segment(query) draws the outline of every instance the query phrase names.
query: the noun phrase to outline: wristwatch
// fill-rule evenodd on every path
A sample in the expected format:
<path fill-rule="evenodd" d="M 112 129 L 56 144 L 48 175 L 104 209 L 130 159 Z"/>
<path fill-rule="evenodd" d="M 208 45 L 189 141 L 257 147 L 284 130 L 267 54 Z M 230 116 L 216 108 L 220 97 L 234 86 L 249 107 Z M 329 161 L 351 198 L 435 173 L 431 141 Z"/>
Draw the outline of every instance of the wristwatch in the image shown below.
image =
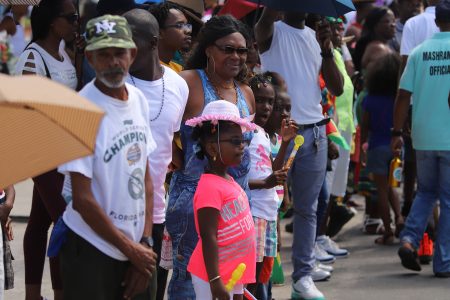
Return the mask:
<path fill-rule="evenodd" d="M 153 248 L 154 244 L 153 238 L 151 236 L 149 237 L 142 237 L 140 241 L 140 243 L 144 244 L 151 248 Z"/>

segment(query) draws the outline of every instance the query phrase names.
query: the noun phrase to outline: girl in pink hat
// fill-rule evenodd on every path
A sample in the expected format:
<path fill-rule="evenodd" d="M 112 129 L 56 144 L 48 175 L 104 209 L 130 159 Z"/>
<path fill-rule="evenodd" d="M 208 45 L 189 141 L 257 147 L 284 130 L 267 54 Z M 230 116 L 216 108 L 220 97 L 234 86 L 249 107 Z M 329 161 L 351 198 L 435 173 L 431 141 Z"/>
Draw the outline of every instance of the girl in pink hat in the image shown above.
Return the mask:
<path fill-rule="evenodd" d="M 240 164 L 244 151 L 244 145 L 243 132 L 254 130 L 256 126 L 248 120 L 241 118 L 237 106 L 225 100 L 218 100 L 207 104 L 201 116 L 187 121 L 186 124 L 194 127 L 193 139 L 199 142 L 195 153 L 200 159 L 207 158 L 209 163 L 204 173 L 201 177 L 194 198 L 194 205 L 195 225 L 199 240 L 189 261 L 188 270 L 192 276 L 192 280 L 197 299 L 233 299 L 233 295 L 243 295 L 243 285 L 255 282 L 255 234 L 253 221 L 247 196 L 244 191 L 227 172 L 228 167 Z M 227 291 L 225 287 L 235 269 L 241 263 L 245 263 L 247 267 L 242 277 L 237 283 L 232 291 Z"/>

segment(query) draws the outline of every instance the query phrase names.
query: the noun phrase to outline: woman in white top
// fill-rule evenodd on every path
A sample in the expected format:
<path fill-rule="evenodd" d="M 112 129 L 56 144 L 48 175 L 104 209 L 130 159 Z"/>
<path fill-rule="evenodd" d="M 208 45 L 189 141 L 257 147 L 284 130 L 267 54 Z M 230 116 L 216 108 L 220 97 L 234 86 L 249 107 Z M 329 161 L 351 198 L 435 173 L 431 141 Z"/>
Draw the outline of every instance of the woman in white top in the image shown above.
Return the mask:
<path fill-rule="evenodd" d="M 39 5 L 34 7 L 31 16 L 31 24 L 33 37 L 31 42 L 21 55 L 16 66 L 16 74 L 35 74 L 47 77 L 73 89 L 77 88 L 77 81 L 76 70 L 64 48 L 64 41 L 69 42 L 75 40 L 78 23 L 78 16 L 71 0 L 42 0 Z M 66 204 L 61 195 L 63 176 L 56 171 L 56 169 L 33 178 L 34 186 L 31 212 L 24 238 L 26 300 L 40 300 L 43 266 L 44 268 L 48 229 L 52 222 L 56 222 L 63 212 Z M 55 300 L 62 299 L 62 282 L 59 270 L 59 258 L 50 258 L 50 268 Z"/>
<path fill-rule="evenodd" d="M 34 7 L 31 16 L 32 38 L 31 42 L 25 49 L 20 57 L 16 67 L 16 74 L 36 74 L 48 77 L 75 90 L 77 83 L 76 71 L 68 55 L 64 49 L 64 42 L 70 42 L 75 40 L 77 34 L 78 20 L 79 19 L 74 6 L 70 0 L 43 0 L 39 5 Z"/>

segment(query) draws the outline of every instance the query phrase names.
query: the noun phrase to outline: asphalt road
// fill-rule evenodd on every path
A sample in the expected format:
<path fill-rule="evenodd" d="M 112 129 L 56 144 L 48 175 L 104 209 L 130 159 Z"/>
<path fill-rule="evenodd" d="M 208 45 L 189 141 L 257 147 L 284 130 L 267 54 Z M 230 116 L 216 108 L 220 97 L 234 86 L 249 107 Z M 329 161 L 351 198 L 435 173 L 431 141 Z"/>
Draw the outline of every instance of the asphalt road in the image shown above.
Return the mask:
<path fill-rule="evenodd" d="M 363 212 L 359 212 L 347 225 L 336 239 L 341 245 L 350 251 L 350 257 L 338 260 L 334 265 L 335 271 L 329 281 L 316 284 L 329 300 L 409 300 L 413 299 L 442 300 L 450 300 L 450 279 L 435 278 L 432 272 L 431 265 L 425 266 L 420 274 L 410 272 L 402 268 L 396 253 L 398 245 L 390 246 L 380 246 L 374 244 L 375 236 L 366 235 L 361 232 L 362 216 Z M 12 248 L 15 259 L 14 263 L 15 273 L 15 289 L 5 292 L 5 299 L 19 300 L 25 298 L 24 287 L 24 266 L 22 244 L 26 224 L 22 222 L 15 222 L 14 227 L 15 239 L 12 243 Z M 287 283 L 282 287 L 274 287 L 273 291 L 275 300 L 285 300 L 290 298 L 290 275 L 292 271 L 292 267 L 290 263 L 292 235 L 283 231 L 282 262 Z M 29 181 L 16 186 L 17 194 L 16 205 L 13 211 L 13 215 L 26 217 L 30 207 L 31 185 Z M 42 296 L 53 299 L 50 279 L 47 262 L 45 267 L 42 291 Z"/>

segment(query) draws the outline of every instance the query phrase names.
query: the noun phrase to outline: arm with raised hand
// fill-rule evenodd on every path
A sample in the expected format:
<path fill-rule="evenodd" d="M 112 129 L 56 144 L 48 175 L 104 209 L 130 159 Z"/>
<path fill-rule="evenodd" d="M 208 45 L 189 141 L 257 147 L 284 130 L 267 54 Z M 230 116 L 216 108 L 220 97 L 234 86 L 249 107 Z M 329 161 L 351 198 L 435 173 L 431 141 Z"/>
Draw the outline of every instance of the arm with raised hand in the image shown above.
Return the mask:
<path fill-rule="evenodd" d="M 321 70 L 326 86 L 332 94 L 336 96 L 340 96 L 343 92 L 344 80 L 342 75 L 335 62 L 333 52 L 333 45 L 331 39 L 332 34 L 331 29 L 329 23 L 322 25 L 318 26 L 316 31 L 317 39 L 321 49 L 323 59 L 322 62 Z"/>
<path fill-rule="evenodd" d="M 273 10 L 266 7 L 263 11 L 260 19 L 255 25 L 254 31 L 256 40 L 260 54 L 261 54 L 270 49 L 271 44 L 274 31 L 274 23 L 278 17 L 278 12 Z"/>

